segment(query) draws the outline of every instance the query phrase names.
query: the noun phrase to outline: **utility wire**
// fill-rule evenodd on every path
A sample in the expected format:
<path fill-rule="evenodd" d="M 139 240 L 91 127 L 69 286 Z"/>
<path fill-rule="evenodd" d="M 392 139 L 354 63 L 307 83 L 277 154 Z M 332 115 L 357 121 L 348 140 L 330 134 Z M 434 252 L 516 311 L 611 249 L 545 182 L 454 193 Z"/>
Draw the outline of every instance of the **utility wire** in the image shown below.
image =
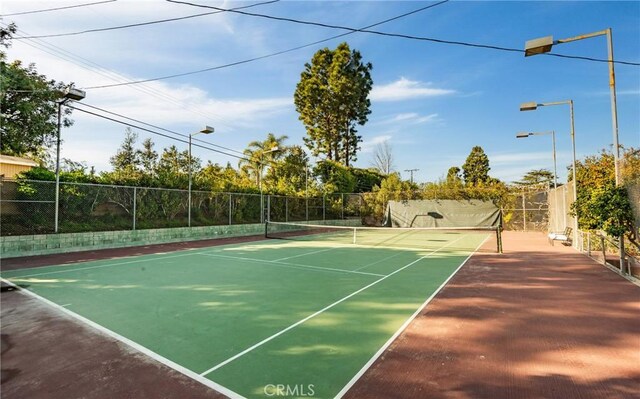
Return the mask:
<path fill-rule="evenodd" d="M 144 127 L 103 115 L 67 104 L 66 106 L 72 109 L 117 123 L 140 130 L 144 131 L 180 142 L 187 144 L 189 143 L 189 141 L 181 138 L 177 138 L 164 133 L 161 133 Z M 243 160 L 250 161 L 248 158 L 229 153 L 213 148 L 200 144 L 191 144 L 193 146 L 209 150 L 218 153 L 239 159 Z"/>
<path fill-rule="evenodd" d="M 172 18 L 139 23 L 117 26 L 112 27 L 91 29 L 82 31 L 73 32 L 56 34 L 38 35 L 16 37 L 15 40 L 33 39 L 37 39 L 57 37 L 73 36 L 82 34 L 99 32 L 123 29 L 150 25 L 176 21 L 221 13 L 233 10 L 237 10 L 249 8 L 257 6 L 275 3 L 281 0 L 272 0 L 264 2 L 249 5 L 226 10 L 223 9 L 210 12 L 197 14 L 181 17 Z"/>
<path fill-rule="evenodd" d="M 213 6 L 197 4 L 183 1 L 173 0 L 165 0 L 168 2 L 218 10 L 225 10 L 234 13 L 249 16 L 306 25 L 317 26 L 326 28 L 347 30 L 353 32 L 357 32 L 373 34 L 382 36 L 393 37 L 444 44 L 456 45 L 470 47 L 496 50 L 510 52 L 524 53 L 525 51 L 520 49 L 491 45 L 472 43 L 468 42 L 454 41 L 402 34 L 382 32 L 366 29 L 357 29 L 349 27 L 295 19 L 241 11 L 237 10 L 225 9 Z M 591 61 L 608 63 L 610 60 L 596 58 L 549 53 L 544 54 L 563 58 L 578 59 Z M 640 66 L 640 63 L 613 60 L 613 62 L 624 65 Z"/>
<path fill-rule="evenodd" d="M 29 11 L 0 15 L 0 17 L 6 17 L 11 16 L 24 15 L 38 13 L 61 10 L 66 9 L 76 8 L 88 6 L 109 3 L 117 1 L 115 0 L 107 0 L 105 1 L 101 1 L 97 2 L 80 4 L 76 5 L 61 7 L 45 9 Z"/>
<path fill-rule="evenodd" d="M 85 103 L 86 102 L 76 103 L 76 104 L 88 107 L 105 113 L 125 119 L 134 122 L 141 124 L 179 136 L 185 137 L 189 138 L 187 134 L 177 132 L 133 118 L 95 106 L 90 105 Z M 192 138 L 192 141 L 198 141 L 208 145 L 211 145 L 229 151 L 244 155 L 243 152 L 219 145 L 195 138 Z"/>
<path fill-rule="evenodd" d="M 179 77 L 202 73 L 215 70 L 227 68 L 260 60 L 284 54 L 332 40 L 352 34 L 356 32 L 349 32 L 333 36 L 317 41 L 269 54 L 248 59 L 208 68 L 187 72 L 140 80 L 114 84 L 94 86 L 82 87 L 86 90 L 97 89 L 138 84 L 169 79 Z M 366 29 L 387 23 L 440 5 L 442 5 L 450 0 L 445 0 L 404 13 L 394 17 L 389 18 L 361 28 Z"/>
<path fill-rule="evenodd" d="M 22 43 L 30 46 L 59 58 L 70 62 L 83 68 L 112 80 L 121 81 L 125 80 L 126 78 L 94 62 L 77 55 L 41 39 L 28 39 Z M 168 102 L 170 102 L 197 115 L 204 117 L 207 119 L 214 119 L 217 123 L 230 127 L 231 123 L 227 121 L 222 117 L 214 113 L 206 114 L 193 107 L 186 106 L 181 100 L 152 87 L 145 85 L 140 85 L 133 88 L 139 91 Z M 18 28 L 18 32 L 27 33 Z"/>

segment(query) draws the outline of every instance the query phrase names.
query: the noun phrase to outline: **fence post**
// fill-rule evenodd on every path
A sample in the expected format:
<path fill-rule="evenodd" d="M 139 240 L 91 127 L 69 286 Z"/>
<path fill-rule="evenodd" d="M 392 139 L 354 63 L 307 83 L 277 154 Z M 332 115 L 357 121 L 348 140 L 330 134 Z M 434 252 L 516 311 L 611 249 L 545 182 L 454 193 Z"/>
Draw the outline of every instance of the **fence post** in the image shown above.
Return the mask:
<path fill-rule="evenodd" d="M 305 198 L 305 208 L 306 220 L 308 223 L 309 219 L 309 199 L 307 195 Z"/>
<path fill-rule="evenodd" d="M 587 253 L 590 258 L 591 256 L 591 233 L 587 233 Z"/>
<path fill-rule="evenodd" d="M 267 203 L 266 216 L 265 221 L 270 221 L 270 213 L 271 209 L 270 205 L 271 201 L 271 195 L 268 195 L 267 198 Z"/>
<path fill-rule="evenodd" d="M 229 193 L 228 214 L 229 224 L 230 225 L 232 225 L 232 195 L 233 194 Z"/>
<path fill-rule="evenodd" d="M 132 230 L 136 231 L 137 204 L 137 187 L 134 186 L 133 189 L 133 228 Z"/>
<path fill-rule="evenodd" d="M 344 193 L 342 193 L 341 196 L 341 219 L 344 220 L 344 207 L 345 209 L 344 202 Z"/>
<path fill-rule="evenodd" d="M 522 200 L 523 224 L 523 231 L 527 232 L 526 219 L 526 203 L 524 190 L 523 189 L 522 196 Z"/>
<path fill-rule="evenodd" d="M 620 273 L 622 274 L 626 274 L 626 261 L 625 252 L 624 239 L 624 235 L 619 236 L 619 247 L 620 267 Z"/>
<path fill-rule="evenodd" d="M 326 195 L 323 195 L 323 203 L 322 207 L 323 211 L 323 221 L 327 220 L 326 219 Z"/>
<path fill-rule="evenodd" d="M 601 245 L 603 257 L 603 265 L 606 265 L 607 263 L 606 259 L 606 255 L 605 238 L 602 236 L 600 236 Z"/>
<path fill-rule="evenodd" d="M 285 222 L 288 222 L 288 198 L 289 197 L 285 196 Z"/>

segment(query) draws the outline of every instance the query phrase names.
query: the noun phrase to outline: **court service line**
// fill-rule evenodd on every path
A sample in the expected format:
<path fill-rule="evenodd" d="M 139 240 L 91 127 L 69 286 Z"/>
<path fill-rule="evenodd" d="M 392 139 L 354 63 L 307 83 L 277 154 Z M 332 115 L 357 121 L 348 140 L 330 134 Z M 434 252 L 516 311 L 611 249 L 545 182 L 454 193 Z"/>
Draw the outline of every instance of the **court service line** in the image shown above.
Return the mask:
<path fill-rule="evenodd" d="M 367 285 L 348 295 L 329 305 L 302 319 L 295 323 L 255 344 L 239 353 L 216 365 L 199 374 L 205 376 L 239 358 L 287 332 L 330 309 L 377 284 L 398 273 L 426 258 L 455 243 L 466 236 L 465 234 L 457 239 L 405 265 L 393 272 Z"/>
<path fill-rule="evenodd" d="M 485 243 L 490 237 L 486 237 L 475 249 L 455 270 L 423 303 L 387 341 L 356 374 L 342 389 L 334 398 L 341 398 L 362 376 L 371 366 L 387 349 L 397 338 L 434 298 L 469 260 Z"/>
<path fill-rule="evenodd" d="M 83 323 L 107 336 L 120 342 L 130 347 L 160 363 L 192 379 L 233 399 L 246 399 L 245 397 L 211 380 L 206 378 L 191 370 L 174 362 L 143 346 L 97 323 L 37 294 L 30 290 L 19 287 L 4 278 L 0 278 L 1 281 L 13 287 L 19 292 L 36 299 L 73 318 L 82 323 Z"/>
<path fill-rule="evenodd" d="M 341 247 L 332 247 L 330 248 L 323 249 L 321 250 L 313 251 L 305 253 L 287 257 L 282 258 L 274 260 L 275 261 L 281 261 L 299 257 L 325 252 L 333 250 L 340 248 Z"/>
<path fill-rule="evenodd" d="M 298 269 L 307 269 L 311 271 L 354 274 L 359 274 L 379 277 L 384 276 L 383 274 L 355 271 L 341 269 L 307 265 L 285 262 L 281 262 L 270 260 L 258 259 L 217 254 L 209 253 L 196 253 L 194 254 L 212 257 L 217 257 L 235 260 L 256 262 L 262 264 L 267 264 Z"/>
<path fill-rule="evenodd" d="M 401 255 L 406 254 L 402 252 L 399 253 L 395 254 L 384 258 L 375 262 L 362 266 L 353 270 L 353 272 L 355 272 L 368 267 L 381 263 L 385 261 Z"/>
<path fill-rule="evenodd" d="M 81 268 L 71 268 L 63 270 L 58 270 L 54 271 L 37 273 L 24 275 L 19 275 L 7 277 L 14 279 L 39 276 L 53 274 L 93 269 L 116 266 L 135 263 L 152 261 L 153 260 L 161 260 L 178 257 L 186 256 L 194 254 L 193 252 L 189 252 L 180 254 L 172 255 L 162 255 L 161 257 L 149 259 L 149 258 L 133 260 L 131 261 L 111 263 L 100 265 L 92 266 Z M 63 267 L 63 265 L 55 265 L 53 266 L 46 266 L 49 267 Z"/>

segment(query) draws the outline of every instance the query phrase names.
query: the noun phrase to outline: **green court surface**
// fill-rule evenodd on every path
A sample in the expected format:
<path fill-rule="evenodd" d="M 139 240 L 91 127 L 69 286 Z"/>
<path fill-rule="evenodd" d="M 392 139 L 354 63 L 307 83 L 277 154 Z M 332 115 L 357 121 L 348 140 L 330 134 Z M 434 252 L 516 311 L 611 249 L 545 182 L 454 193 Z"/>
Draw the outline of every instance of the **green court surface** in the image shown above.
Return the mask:
<path fill-rule="evenodd" d="M 239 397 L 272 397 L 277 386 L 288 387 L 290 394 L 320 398 L 335 397 L 348 387 L 367 364 L 490 234 L 463 233 L 432 235 L 423 241 L 421 248 L 390 245 L 355 245 L 311 235 L 304 240 L 270 240 L 139 256 L 3 272 L 2 277 L 157 354 L 156 359 L 181 367 L 231 391 Z"/>

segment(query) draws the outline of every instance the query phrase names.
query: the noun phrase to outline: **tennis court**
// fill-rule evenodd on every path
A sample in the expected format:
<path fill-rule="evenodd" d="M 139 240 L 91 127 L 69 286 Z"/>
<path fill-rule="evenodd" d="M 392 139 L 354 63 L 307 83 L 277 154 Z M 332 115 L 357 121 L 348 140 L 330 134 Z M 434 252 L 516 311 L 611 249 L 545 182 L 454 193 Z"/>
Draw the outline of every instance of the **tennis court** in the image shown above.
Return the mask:
<path fill-rule="evenodd" d="M 29 290 L 96 327 L 104 330 L 160 361 L 232 397 L 273 397 L 279 388 L 295 396 L 334 397 L 343 393 L 349 387 L 413 316 L 439 289 L 478 247 L 496 232 L 468 230 L 314 228 L 274 224 L 269 236 L 276 239 L 107 260 L 6 271 L 2 277 Z"/>

